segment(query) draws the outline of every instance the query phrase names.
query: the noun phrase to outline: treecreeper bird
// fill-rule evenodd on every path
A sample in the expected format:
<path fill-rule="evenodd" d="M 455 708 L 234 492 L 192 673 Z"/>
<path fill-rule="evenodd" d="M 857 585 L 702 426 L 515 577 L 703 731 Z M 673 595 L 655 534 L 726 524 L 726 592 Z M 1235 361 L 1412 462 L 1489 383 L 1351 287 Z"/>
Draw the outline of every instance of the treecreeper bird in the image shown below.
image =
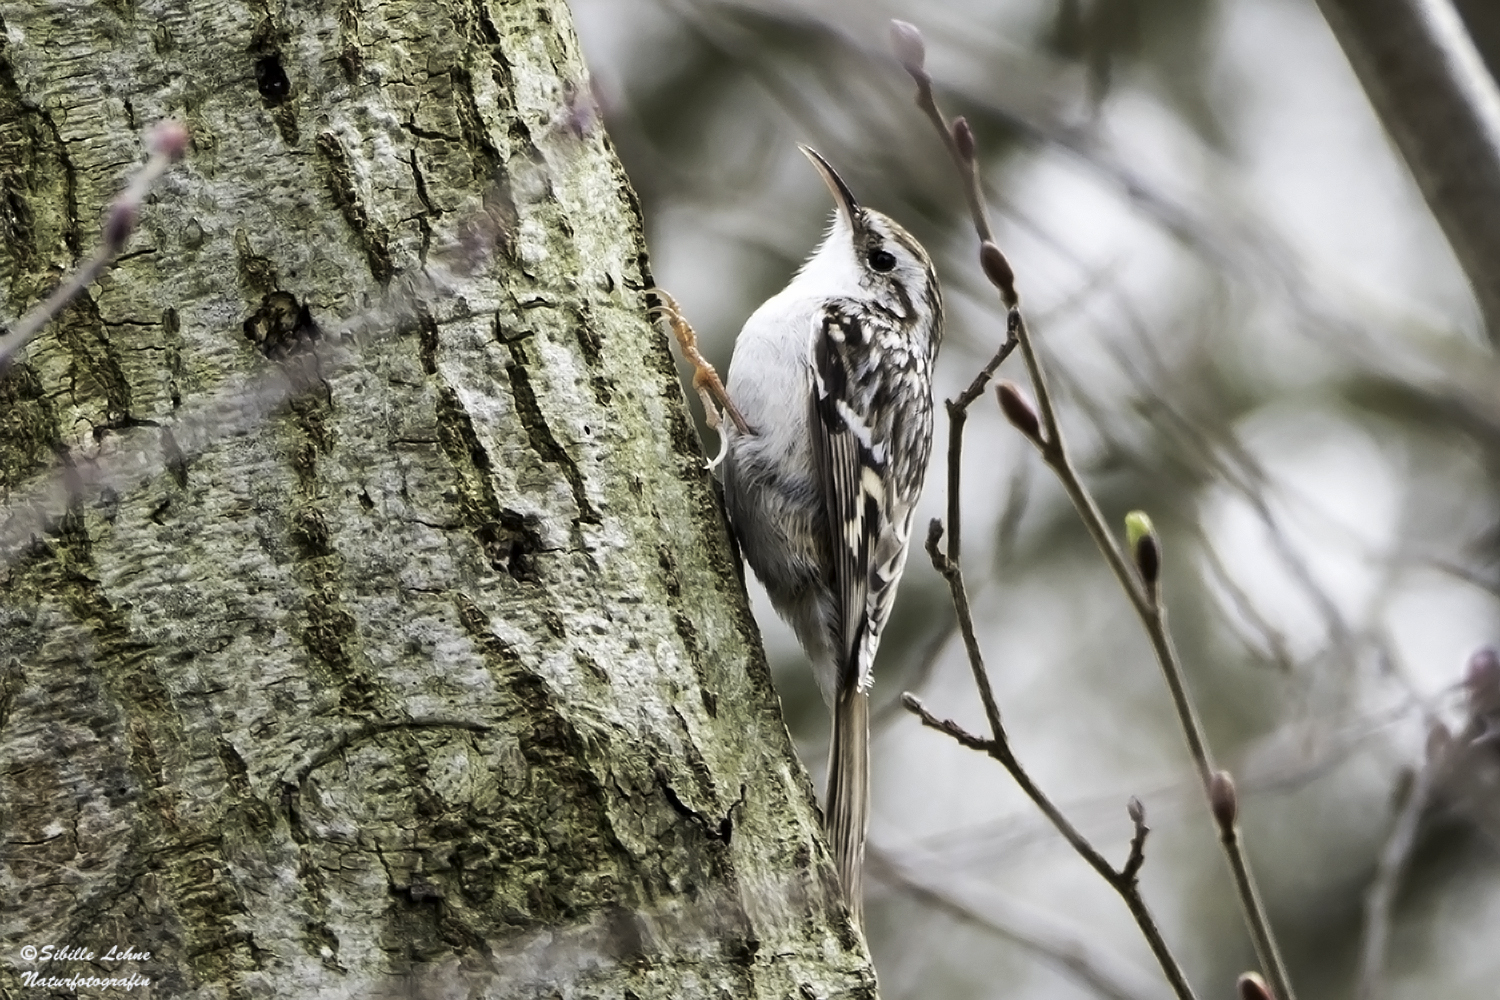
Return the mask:
<path fill-rule="evenodd" d="M 723 479 L 729 515 L 745 557 L 803 646 L 834 720 L 824 818 L 848 905 L 857 923 L 863 922 L 861 874 L 870 804 L 869 693 L 877 650 L 906 561 L 913 513 L 922 488 L 931 448 L 932 414 L 931 375 L 943 328 L 940 289 L 930 258 L 915 238 L 885 214 L 862 207 L 823 156 L 803 145 L 837 204 L 829 233 L 786 288 L 755 310 L 736 340 L 726 388 L 735 420 L 727 424 Z"/>

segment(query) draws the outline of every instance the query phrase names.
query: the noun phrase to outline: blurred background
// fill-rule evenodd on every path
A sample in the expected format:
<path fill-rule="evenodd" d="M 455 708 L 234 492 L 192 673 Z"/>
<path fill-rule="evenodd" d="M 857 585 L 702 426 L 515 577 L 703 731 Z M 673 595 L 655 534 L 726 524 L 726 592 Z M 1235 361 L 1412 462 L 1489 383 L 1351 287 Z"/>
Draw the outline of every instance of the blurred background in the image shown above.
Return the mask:
<path fill-rule="evenodd" d="M 1463 682 L 1475 653 L 1500 631 L 1494 361 L 1464 276 L 1312 0 L 809 0 L 572 0 L 605 122 L 643 203 L 656 280 L 678 298 L 721 371 L 743 319 L 782 285 L 819 240 L 832 208 L 826 190 L 794 146 L 807 141 L 834 163 L 860 199 L 905 223 L 935 256 L 950 317 L 937 373 L 940 399 L 963 388 L 1004 339 L 1004 316 L 975 264 L 975 244 L 951 166 L 888 47 L 889 17 L 918 24 L 944 111 L 967 116 L 977 133 L 995 225 L 1059 396 L 1064 431 L 1086 479 L 1115 525 L 1134 507 L 1149 511 L 1162 535 L 1169 618 L 1216 753 L 1238 779 L 1246 837 L 1299 995 L 1494 999 L 1500 991 L 1500 743 Z M 1159 672 L 1140 626 L 1055 480 L 987 396 L 973 409 L 965 440 L 963 562 L 990 670 L 1016 751 L 1033 776 L 1117 865 L 1127 855 L 1130 796 L 1143 801 L 1151 831 L 1142 885 L 1201 997 L 1226 997 L 1255 958 Z M 868 933 L 885 998 L 1146 998 L 1169 994 L 1124 905 L 1024 799 L 998 765 L 927 729 L 895 704 L 905 689 L 977 732 L 984 722 L 945 588 L 923 554 L 914 551 L 877 666 Z M 799 647 L 759 592 L 756 607 L 793 737 L 820 785 L 829 723 Z M 1394 894 L 1382 973 L 1360 979 L 1367 895 L 1376 883 Z M 943 513 L 947 423 L 942 418 L 918 526 Z M 1401 869 L 1380 862 L 1400 812 L 1421 818 Z M 1026 384 L 1018 355 L 1000 374 Z"/>

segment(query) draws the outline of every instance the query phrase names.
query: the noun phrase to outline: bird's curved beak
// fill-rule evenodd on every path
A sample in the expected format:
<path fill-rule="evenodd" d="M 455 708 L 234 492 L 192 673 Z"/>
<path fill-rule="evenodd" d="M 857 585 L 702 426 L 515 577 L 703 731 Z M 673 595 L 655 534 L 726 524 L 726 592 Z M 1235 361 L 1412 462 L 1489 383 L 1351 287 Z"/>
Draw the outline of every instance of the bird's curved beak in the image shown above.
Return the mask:
<path fill-rule="evenodd" d="M 859 205 L 847 185 L 827 161 L 817 152 L 807 145 L 798 143 L 798 148 L 811 162 L 820 175 L 832 194 L 839 210 L 852 229 L 859 229 Z"/>

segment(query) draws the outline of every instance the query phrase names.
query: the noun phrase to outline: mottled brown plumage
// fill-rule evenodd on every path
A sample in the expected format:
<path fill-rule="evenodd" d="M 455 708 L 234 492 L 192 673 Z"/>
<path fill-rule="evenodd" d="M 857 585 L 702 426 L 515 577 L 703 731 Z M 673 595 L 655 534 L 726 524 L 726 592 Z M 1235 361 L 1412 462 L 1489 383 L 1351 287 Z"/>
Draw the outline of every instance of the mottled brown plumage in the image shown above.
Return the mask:
<path fill-rule="evenodd" d="M 790 284 L 751 315 L 737 341 L 729 372 L 728 394 L 749 426 L 749 433 L 730 428 L 723 476 L 729 513 L 745 557 L 810 657 L 820 689 L 835 714 L 826 811 L 829 837 L 852 913 L 860 919 L 863 848 L 869 808 L 868 695 L 876 652 L 906 560 L 912 519 L 931 451 L 932 412 L 931 375 L 942 328 L 941 296 L 930 260 L 918 241 L 887 216 L 860 206 L 827 161 L 804 147 L 839 203 L 829 234 Z"/>

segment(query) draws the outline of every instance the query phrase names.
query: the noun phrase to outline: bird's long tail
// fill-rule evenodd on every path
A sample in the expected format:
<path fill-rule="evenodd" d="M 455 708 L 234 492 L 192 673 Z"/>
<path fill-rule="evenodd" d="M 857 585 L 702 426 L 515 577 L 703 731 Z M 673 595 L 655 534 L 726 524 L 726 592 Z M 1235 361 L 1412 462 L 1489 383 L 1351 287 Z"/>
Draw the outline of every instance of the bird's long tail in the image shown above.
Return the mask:
<path fill-rule="evenodd" d="M 826 815 L 827 834 L 833 850 L 845 896 L 855 923 L 862 928 L 862 869 L 870 803 L 869 736 L 869 696 L 852 687 L 839 694 L 834 710 L 832 749 L 829 764 Z"/>

